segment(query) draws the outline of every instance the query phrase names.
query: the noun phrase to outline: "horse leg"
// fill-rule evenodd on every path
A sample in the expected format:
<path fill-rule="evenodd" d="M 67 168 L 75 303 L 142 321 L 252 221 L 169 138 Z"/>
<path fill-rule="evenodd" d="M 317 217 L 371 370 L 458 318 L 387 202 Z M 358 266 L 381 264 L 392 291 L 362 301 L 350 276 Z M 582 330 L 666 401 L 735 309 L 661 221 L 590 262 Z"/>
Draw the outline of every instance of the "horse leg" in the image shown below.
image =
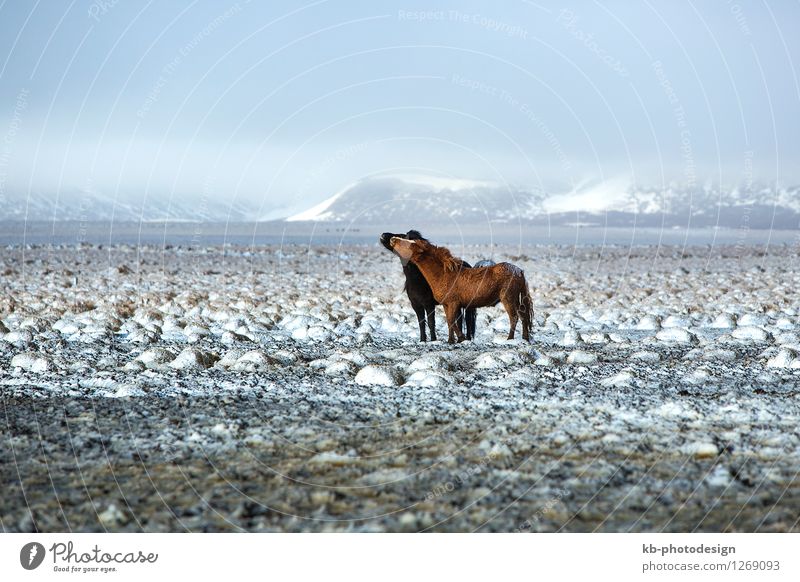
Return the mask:
<path fill-rule="evenodd" d="M 456 319 L 456 324 L 457 328 L 463 332 L 464 330 L 464 310 L 460 308 L 459 308 L 457 312 Z"/>
<path fill-rule="evenodd" d="M 449 334 L 448 343 L 454 343 L 454 335 L 456 336 L 459 343 L 465 340 L 462 330 L 457 325 L 457 317 L 461 307 L 457 304 L 449 304 L 445 306 L 445 313 L 447 318 L 449 330 Z"/>
<path fill-rule="evenodd" d="M 425 310 L 423 306 L 418 304 L 413 304 L 412 306 L 417 316 L 420 334 L 420 341 L 424 343 L 427 339 L 426 337 L 425 326 Z"/>
<path fill-rule="evenodd" d="M 474 340 L 475 336 L 476 328 L 476 308 L 472 307 L 467 308 L 465 313 L 465 317 L 467 332 L 467 340 Z"/>
<path fill-rule="evenodd" d="M 436 336 L 435 311 L 435 304 L 426 308 L 428 325 L 430 336 L 430 341 L 436 341 L 437 337 Z"/>
<path fill-rule="evenodd" d="M 514 339 L 515 334 L 515 330 L 518 319 L 518 311 L 517 307 L 512 299 L 506 296 L 501 299 L 509 317 L 510 323 L 510 330 L 508 338 L 509 340 Z"/>
<path fill-rule="evenodd" d="M 532 305 L 527 295 L 520 294 L 520 307 L 521 315 L 520 317 L 522 325 L 522 336 L 525 341 L 530 341 L 530 329 L 532 321 Z"/>

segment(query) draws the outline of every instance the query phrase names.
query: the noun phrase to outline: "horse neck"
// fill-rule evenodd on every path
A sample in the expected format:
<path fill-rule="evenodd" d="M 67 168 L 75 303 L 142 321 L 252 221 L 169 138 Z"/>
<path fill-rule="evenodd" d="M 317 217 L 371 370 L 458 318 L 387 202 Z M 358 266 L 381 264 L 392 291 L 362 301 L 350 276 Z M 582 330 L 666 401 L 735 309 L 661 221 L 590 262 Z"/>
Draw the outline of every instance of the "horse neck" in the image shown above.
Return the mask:
<path fill-rule="evenodd" d="M 439 281 L 447 277 L 447 273 L 441 261 L 427 253 L 415 258 L 413 262 L 419 269 L 432 288 L 435 282 Z"/>

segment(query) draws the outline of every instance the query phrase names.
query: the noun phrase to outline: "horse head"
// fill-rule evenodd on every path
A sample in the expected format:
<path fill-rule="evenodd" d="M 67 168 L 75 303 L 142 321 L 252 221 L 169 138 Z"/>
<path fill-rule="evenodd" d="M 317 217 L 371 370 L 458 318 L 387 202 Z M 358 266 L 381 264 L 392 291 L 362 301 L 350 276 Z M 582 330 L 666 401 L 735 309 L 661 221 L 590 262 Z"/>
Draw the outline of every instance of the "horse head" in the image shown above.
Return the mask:
<path fill-rule="evenodd" d="M 390 246 L 393 252 L 399 256 L 404 263 L 410 261 L 424 252 L 426 248 L 431 246 L 426 240 L 415 240 L 407 239 L 402 236 L 392 236 L 389 241 Z"/>
<path fill-rule="evenodd" d="M 419 231 L 411 229 L 406 233 L 390 233 L 388 232 L 382 233 L 379 239 L 380 243 L 388 250 L 393 251 L 390 242 L 391 238 L 396 237 L 411 240 L 422 240 L 428 242 Z"/>

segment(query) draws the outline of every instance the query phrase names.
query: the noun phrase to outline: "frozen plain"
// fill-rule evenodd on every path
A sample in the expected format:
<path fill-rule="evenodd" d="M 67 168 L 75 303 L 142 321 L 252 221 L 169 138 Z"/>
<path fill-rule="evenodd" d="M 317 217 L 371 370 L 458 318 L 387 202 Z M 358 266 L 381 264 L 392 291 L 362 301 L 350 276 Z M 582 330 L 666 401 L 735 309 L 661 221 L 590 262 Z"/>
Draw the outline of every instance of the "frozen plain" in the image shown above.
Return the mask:
<path fill-rule="evenodd" d="M 800 267 L 795 246 L 450 247 L 466 260 L 508 260 L 524 267 L 536 308 L 533 343 L 505 342 L 508 320 L 501 306 L 478 310 L 478 340 L 453 346 L 442 342 L 420 344 L 414 315 L 405 296 L 400 261 L 375 244 L 346 246 L 172 247 L 152 246 L 6 247 L 2 252 L 0 311 L 0 527 L 12 531 L 797 531 L 800 514 Z M 447 337 L 440 307 L 437 333 Z"/>

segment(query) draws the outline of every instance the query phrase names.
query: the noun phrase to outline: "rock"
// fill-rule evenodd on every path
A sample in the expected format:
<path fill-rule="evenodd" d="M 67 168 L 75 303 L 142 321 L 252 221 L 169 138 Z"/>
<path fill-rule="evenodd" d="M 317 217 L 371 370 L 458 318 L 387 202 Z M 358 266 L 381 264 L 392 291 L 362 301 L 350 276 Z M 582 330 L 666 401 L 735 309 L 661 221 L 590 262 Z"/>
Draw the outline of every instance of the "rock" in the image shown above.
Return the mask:
<path fill-rule="evenodd" d="M 732 483 L 732 478 L 729 469 L 722 465 L 718 465 L 706 478 L 705 480 L 708 485 L 712 487 L 727 487 Z"/>
<path fill-rule="evenodd" d="M 35 373 L 41 373 L 47 371 L 50 366 L 49 360 L 46 358 L 33 353 L 24 353 L 16 355 L 12 358 L 10 363 L 11 367 L 21 368 L 23 370 Z"/>
<path fill-rule="evenodd" d="M 172 361 L 176 356 L 169 350 L 162 348 L 152 348 L 141 353 L 136 359 L 149 369 L 156 369 Z"/>
<path fill-rule="evenodd" d="M 517 352 L 502 351 L 500 352 L 492 352 L 483 354 L 474 361 L 475 368 L 480 369 L 490 369 L 507 368 L 512 365 L 521 363 L 521 357 Z"/>
<path fill-rule="evenodd" d="M 567 330 L 558 345 L 566 347 L 580 345 L 582 342 L 577 332 L 573 330 Z"/>
<path fill-rule="evenodd" d="M 44 331 L 50 328 L 50 324 L 45 320 L 41 318 L 33 317 L 29 317 L 21 321 L 19 325 L 19 330 L 26 329 L 31 330 L 35 333 L 39 333 Z"/>
<path fill-rule="evenodd" d="M 656 335 L 656 339 L 668 343 L 696 343 L 696 338 L 693 334 L 682 328 L 670 328 L 659 331 Z"/>
<path fill-rule="evenodd" d="M 2 337 L 3 341 L 13 344 L 25 344 L 30 343 L 33 339 L 33 335 L 29 330 L 21 330 L 11 331 L 7 333 Z"/>
<path fill-rule="evenodd" d="M 709 349 L 702 354 L 702 359 L 709 361 L 734 361 L 737 357 L 736 353 L 732 350 L 722 349 Z"/>
<path fill-rule="evenodd" d="M 193 348 L 186 347 L 169 365 L 171 368 L 179 370 L 187 370 L 194 369 L 196 370 L 209 368 L 219 359 L 217 355 L 210 352 L 206 352 Z"/>
<path fill-rule="evenodd" d="M 316 342 L 324 342 L 330 339 L 331 335 L 330 331 L 322 326 L 316 325 L 308 328 L 306 336 L 310 340 Z"/>
<path fill-rule="evenodd" d="M 135 360 L 130 362 L 129 362 L 123 366 L 123 371 L 134 372 L 140 372 L 148 368 L 144 365 L 141 361 Z"/>
<path fill-rule="evenodd" d="M 252 341 L 250 338 L 235 332 L 229 331 L 225 331 L 221 336 L 220 341 L 224 344 L 229 345 L 240 342 L 248 342 Z"/>
<path fill-rule="evenodd" d="M 404 330 L 405 325 L 393 317 L 389 316 L 383 318 L 380 323 L 379 330 L 385 333 L 398 333 Z"/>
<path fill-rule="evenodd" d="M 679 316 L 671 315 L 664 319 L 661 324 L 663 328 L 687 328 L 691 326 L 691 321 L 686 318 Z"/>
<path fill-rule="evenodd" d="M 406 511 L 401 514 L 398 518 L 398 523 L 401 530 L 407 532 L 413 531 L 418 529 L 418 522 L 417 517 L 414 513 L 410 511 Z"/>
<path fill-rule="evenodd" d="M 800 345 L 800 337 L 795 333 L 787 332 L 778 334 L 775 338 L 775 343 L 779 345 L 789 344 L 792 345 Z"/>
<path fill-rule="evenodd" d="M 147 344 L 156 343 L 159 339 L 159 334 L 151 330 L 140 328 L 138 328 L 127 335 L 126 340 L 132 343 L 143 344 Z"/>
<path fill-rule="evenodd" d="M 661 358 L 660 354 L 656 352 L 644 350 L 645 351 L 638 351 L 631 354 L 630 359 L 635 361 L 652 363 L 659 362 Z"/>
<path fill-rule="evenodd" d="M 233 371 L 256 371 L 267 368 L 276 364 L 276 360 L 266 355 L 260 350 L 252 350 L 243 354 L 229 369 Z"/>
<path fill-rule="evenodd" d="M 631 385 L 634 379 L 633 374 L 628 371 L 623 371 L 615 375 L 601 380 L 601 385 L 605 387 L 626 387 Z"/>
<path fill-rule="evenodd" d="M 689 374 L 687 374 L 684 378 L 685 381 L 691 384 L 704 384 L 713 379 L 713 375 L 709 369 L 705 367 L 701 367 L 696 369 Z"/>
<path fill-rule="evenodd" d="M 411 362 L 407 368 L 408 372 L 413 372 L 421 370 L 449 370 L 450 366 L 449 362 L 441 356 L 436 354 L 428 354 L 418 358 Z"/>
<path fill-rule="evenodd" d="M 37 532 L 37 529 L 33 515 L 30 509 L 25 509 L 22 516 L 17 523 L 17 527 L 20 532 L 25 533 L 32 533 Z"/>
<path fill-rule="evenodd" d="M 359 371 L 355 378 L 356 384 L 365 385 L 397 386 L 401 384 L 402 380 L 397 372 L 393 369 L 385 366 L 375 365 L 368 365 Z"/>
<path fill-rule="evenodd" d="M 694 456 L 696 458 L 708 458 L 717 456 L 719 454 L 719 450 L 714 443 L 706 441 L 700 441 L 698 442 L 689 443 L 683 447 L 683 451 L 687 454 Z"/>
<path fill-rule="evenodd" d="M 607 334 L 600 332 L 589 332 L 580 334 L 582 341 L 588 344 L 604 344 L 609 342 L 609 337 Z"/>
<path fill-rule="evenodd" d="M 567 358 L 567 362 L 571 364 L 583 364 L 583 365 L 596 363 L 598 359 L 597 355 L 593 353 L 581 350 L 575 350 L 570 352 Z"/>
<path fill-rule="evenodd" d="M 360 459 L 356 456 L 352 455 L 344 455 L 331 451 L 325 451 L 315 455 L 308 461 L 310 464 L 321 465 L 328 465 L 336 467 L 350 465 L 358 463 Z"/>
<path fill-rule="evenodd" d="M 57 320 L 51 328 L 61 333 L 62 335 L 67 336 L 73 335 L 80 332 L 80 326 L 74 321 L 70 319 L 63 319 Z"/>
<path fill-rule="evenodd" d="M 272 358 L 283 364 L 288 365 L 294 364 L 299 358 L 293 353 L 287 350 L 277 350 L 271 354 Z"/>
<path fill-rule="evenodd" d="M 102 512 L 98 514 L 99 520 L 104 527 L 109 528 L 115 528 L 126 524 L 129 520 L 125 513 L 119 509 L 116 505 L 112 503 Z"/>
<path fill-rule="evenodd" d="M 641 330 L 658 330 L 661 326 L 659 320 L 655 316 L 646 315 L 639 320 L 636 325 L 634 329 Z"/>
<path fill-rule="evenodd" d="M 769 322 L 765 316 L 758 314 L 743 314 L 738 320 L 738 326 L 743 327 L 756 327 L 765 325 Z"/>
<path fill-rule="evenodd" d="M 453 380 L 446 375 L 430 370 L 420 370 L 411 374 L 406 381 L 406 385 L 425 387 L 438 387 L 453 384 Z"/>
<path fill-rule="evenodd" d="M 244 353 L 240 350 L 227 350 L 217 363 L 218 367 L 228 368 L 234 365 Z"/>
<path fill-rule="evenodd" d="M 326 375 L 333 376 L 350 375 L 355 371 L 356 367 L 352 362 L 345 360 L 339 360 L 329 364 L 324 368 L 324 372 Z"/>
<path fill-rule="evenodd" d="M 735 327 L 735 318 L 729 314 L 724 313 L 717 316 L 711 324 L 710 327 L 712 328 L 725 329 L 729 329 Z"/>
<path fill-rule="evenodd" d="M 764 342 L 769 340 L 771 336 L 767 331 L 758 327 L 747 326 L 749 327 L 738 327 L 731 332 L 731 336 L 737 340 L 741 340 L 757 342 Z"/>
<path fill-rule="evenodd" d="M 792 350 L 783 348 L 774 356 L 768 359 L 765 365 L 770 368 L 789 368 L 795 359 L 797 354 Z"/>
<path fill-rule="evenodd" d="M 210 332 L 207 327 L 201 325 L 195 324 L 187 324 L 183 329 L 183 333 L 187 336 L 198 336 L 205 337 L 210 335 Z"/>

